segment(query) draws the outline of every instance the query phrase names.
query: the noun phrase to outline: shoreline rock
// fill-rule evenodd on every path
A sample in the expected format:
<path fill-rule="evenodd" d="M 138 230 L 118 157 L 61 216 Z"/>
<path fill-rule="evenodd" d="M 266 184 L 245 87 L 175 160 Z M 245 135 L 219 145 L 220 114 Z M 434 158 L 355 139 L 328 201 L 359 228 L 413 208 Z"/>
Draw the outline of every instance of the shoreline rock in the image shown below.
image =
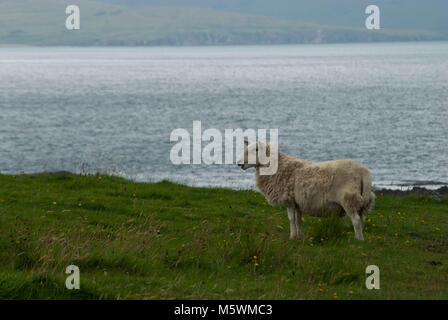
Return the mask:
<path fill-rule="evenodd" d="M 406 190 L 379 189 L 375 189 L 374 192 L 377 196 L 390 196 L 401 197 L 409 195 L 416 195 L 420 196 L 425 195 L 434 197 L 439 198 L 448 198 L 448 186 L 443 186 L 433 190 L 420 187 L 413 187 L 412 189 Z"/>

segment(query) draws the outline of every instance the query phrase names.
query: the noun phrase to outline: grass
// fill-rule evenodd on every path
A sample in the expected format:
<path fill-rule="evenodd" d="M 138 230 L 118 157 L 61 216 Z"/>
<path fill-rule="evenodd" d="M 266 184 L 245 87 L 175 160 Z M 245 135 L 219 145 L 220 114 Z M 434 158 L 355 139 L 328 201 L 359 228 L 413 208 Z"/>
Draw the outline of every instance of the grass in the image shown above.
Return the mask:
<path fill-rule="evenodd" d="M 226 189 L 192 188 L 167 182 L 155 183 L 138 183 L 111 176 L 44 175 L 0 175 L 0 299 L 448 299 L 448 199 L 411 196 L 396 198 L 378 195 L 376 209 L 366 217 L 365 242 L 355 240 L 349 219 L 328 220 L 305 216 L 303 240 L 289 240 L 289 225 L 285 209 L 268 206 L 263 196 L 255 191 L 234 191 Z M 81 273 L 81 290 L 65 289 L 65 268 L 72 264 L 79 266 Z M 381 290 L 367 290 L 365 286 L 367 265 L 377 265 L 380 269 Z"/>

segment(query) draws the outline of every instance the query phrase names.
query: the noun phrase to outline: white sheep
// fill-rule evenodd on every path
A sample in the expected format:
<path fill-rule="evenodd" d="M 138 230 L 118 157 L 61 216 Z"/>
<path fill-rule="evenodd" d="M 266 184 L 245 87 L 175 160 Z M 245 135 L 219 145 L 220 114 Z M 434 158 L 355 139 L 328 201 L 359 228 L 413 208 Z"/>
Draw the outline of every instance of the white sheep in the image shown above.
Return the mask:
<path fill-rule="evenodd" d="M 290 223 L 290 238 L 303 237 L 302 222 L 302 213 L 314 216 L 327 216 L 333 214 L 343 216 L 344 212 L 351 218 L 357 240 L 363 240 L 362 228 L 365 221 L 363 213 L 372 209 L 374 204 L 375 196 L 371 189 L 371 178 L 368 169 L 354 160 L 340 160 L 321 162 L 310 162 L 285 154 L 281 154 L 276 146 L 259 142 L 255 143 L 244 142 L 246 146 L 243 153 L 238 157 L 237 164 L 244 170 L 255 166 L 256 185 L 271 205 L 286 206 Z M 272 174 L 262 174 L 260 170 L 270 166 L 276 168 L 276 172 Z"/>

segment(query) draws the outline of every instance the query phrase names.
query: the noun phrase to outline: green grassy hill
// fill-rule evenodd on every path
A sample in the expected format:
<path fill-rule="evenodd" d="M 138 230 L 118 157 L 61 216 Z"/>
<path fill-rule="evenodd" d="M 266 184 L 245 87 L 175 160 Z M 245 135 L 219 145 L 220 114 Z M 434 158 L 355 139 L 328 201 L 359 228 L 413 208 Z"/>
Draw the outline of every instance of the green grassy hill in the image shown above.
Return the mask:
<path fill-rule="evenodd" d="M 304 224 L 305 238 L 301 240 L 288 240 L 289 225 L 285 209 L 269 207 L 263 196 L 257 192 L 187 187 L 170 183 L 138 183 L 108 176 L 40 175 L 0 175 L 0 299 L 257 299 L 448 299 L 448 199 L 440 200 L 413 196 L 395 198 L 378 195 L 376 209 L 368 215 L 364 242 L 356 241 L 348 219 L 316 218 L 305 216 Z M 81 269 L 81 290 L 65 289 L 65 268 L 73 263 Z M 367 290 L 365 286 L 367 265 L 376 265 L 380 268 L 381 290 Z"/>
<path fill-rule="evenodd" d="M 21 0 L 5 0 L 0 2 L 0 45 L 114 45 L 198 45 L 231 44 L 271 44 L 294 43 L 334 42 L 385 41 L 404 40 L 440 40 L 448 37 L 434 31 L 409 31 L 391 30 L 369 31 L 363 28 L 340 27 L 305 23 L 297 21 L 257 15 L 223 11 L 210 8 L 170 6 L 157 6 L 129 7 L 122 5 L 115 5 L 93 0 L 77 0 L 81 13 L 81 29 L 69 31 L 65 27 L 65 7 L 73 2 L 66 0 Z"/>

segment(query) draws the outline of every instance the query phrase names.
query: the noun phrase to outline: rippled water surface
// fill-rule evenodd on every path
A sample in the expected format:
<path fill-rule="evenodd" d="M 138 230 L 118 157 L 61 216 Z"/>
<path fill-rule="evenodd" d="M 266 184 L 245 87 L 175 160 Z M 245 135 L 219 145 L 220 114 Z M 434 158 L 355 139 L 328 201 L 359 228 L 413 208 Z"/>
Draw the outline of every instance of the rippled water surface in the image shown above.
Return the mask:
<path fill-rule="evenodd" d="M 280 150 L 308 160 L 320 161 L 343 158 L 352 158 L 365 164 L 371 171 L 375 185 L 398 184 L 416 181 L 448 181 L 448 43 L 431 43 L 354 44 L 326 45 L 142 48 L 0 48 L 0 173 L 34 172 L 59 170 L 80 171 L 106 170 L 142 181 L 172 180 L 193 185 L 211 185 L 250 189 L 254 184 L 252 171 L 243 172 L 234 165 L 173 165 L 170 161 L 170 132 L 177 128 L 184 128 L 191 132 L 193 120 L 202 120 L 202 129 L 215 128 L 223 131 L 227 128 L 278 128 Z"/>

